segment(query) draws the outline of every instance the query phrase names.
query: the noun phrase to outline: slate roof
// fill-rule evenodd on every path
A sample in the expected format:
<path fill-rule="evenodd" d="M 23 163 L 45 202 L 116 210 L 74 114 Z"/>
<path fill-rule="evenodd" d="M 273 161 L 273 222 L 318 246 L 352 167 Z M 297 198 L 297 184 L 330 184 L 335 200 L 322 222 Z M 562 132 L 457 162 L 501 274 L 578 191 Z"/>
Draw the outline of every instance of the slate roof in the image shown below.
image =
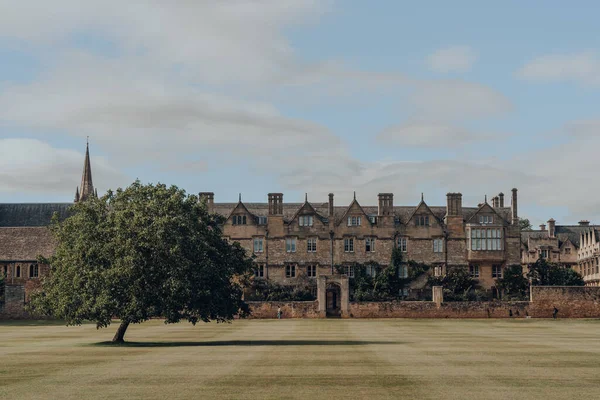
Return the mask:
<path fill-rule="evenodd" d="M 50 230 L 46 227 L 0 227 L 0 261 L 36 261 L 39 256 L 49 257 L 53 255 L 56 247 L 56 242 Z"/>
<path fill-rule="evenodd" d="M 408 223 L 410 217 L 418 206 L 394 206 L 394 215 L 404 224 Z M 268 216 L 268 203 L 247 203 L 243 203 L 250 213 L 256 216 Z M 283 214 L 284 220 L 289 222 L 303 205 L 305 203 L 283 203 Z M 214 212 L 227 218 L 238 203 L 214 203 Z M 326 201 L 325 203 L 309 203 L 323 219 L 328 220 L 328 209 L 329 205 Z M 446 214 L 446 206 L 429 206 L 432 212 L 439 220 L 443 220 Z M 340 220 L 350 206 L 334 206 L 334 216 L 337 223 Z M 511 220 L 511 207 L 504 207 L 502 208 L 495 208 L 495 211 L 508 221 Z M 478 207 L 463 207 L 463 218 L 467 220 L 478 211 Z M 361 206 L 367 215 L 378 215 L 378 206 Z"/>
<path fill-rule="evenodd" d="M 590 231 L 592 228 L 597 236 L 600 226 L 596 225 L 590 225 L 586 226 L 578 225 L 555 225 L 555 235 L 559 240 L 559 244 L 561 244 L 568 239 L 577 247 L 580 248 L 580 236 L 582 232 Z M 539 230 L 532 230 L 530 231 L 522 231 L 521 235 L 522 243 L 527 244 L 527 239 L 542 239 L 548 237 L 548 230 L 543 231 Z"/>
<path fill-rule="evenodd" d="M 17 204 L 5 203 L 0 205 L 0 227 L 38 227 L 50 225 L 52 214 L 57 211 L 61 219 L 68 217 L 68 208 L 74 203 L 25 203 Z"/>

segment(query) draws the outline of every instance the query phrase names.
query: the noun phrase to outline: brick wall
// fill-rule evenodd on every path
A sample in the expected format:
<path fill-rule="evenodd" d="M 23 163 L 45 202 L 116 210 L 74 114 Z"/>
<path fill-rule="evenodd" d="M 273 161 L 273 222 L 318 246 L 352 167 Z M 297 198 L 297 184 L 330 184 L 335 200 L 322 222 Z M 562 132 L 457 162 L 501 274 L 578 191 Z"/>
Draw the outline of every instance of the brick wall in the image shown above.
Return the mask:
<path fill-rule="evenodd" d="M 0 309 L 0 319 L 20 319 L 27 318 L 28 316 L 24 309 L 25 287 L 21 285 L 6 285 L 5 290 L 5 299 L 4 303 Z"/>

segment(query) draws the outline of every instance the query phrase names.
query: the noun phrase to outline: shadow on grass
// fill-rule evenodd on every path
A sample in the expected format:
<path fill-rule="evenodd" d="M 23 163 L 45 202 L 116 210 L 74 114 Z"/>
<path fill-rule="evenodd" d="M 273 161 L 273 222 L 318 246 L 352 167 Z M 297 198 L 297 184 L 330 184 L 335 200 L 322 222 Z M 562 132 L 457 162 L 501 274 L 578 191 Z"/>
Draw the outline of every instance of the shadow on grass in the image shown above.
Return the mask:
<path fill-rule="evenodd" d="M 126 342 L 122 343 L 104 342 L 92 344 L 92 346 L 123 347 L 208 347 L 231 346 L 353 346 L 376 345 L 395 345 L 404 344 L 407 342 L 373 341 L 332 340 L 230 340 L 226 341 L 206 341 L 198 342 L 192 341 L 164 342 Z"/>
<path fill-rule="evenodd" d="M 28 320 L 22 319 L 24 320 L 0 320 L 0 326 L 66 326 L 66 322 L 62 320 L 54 320 L 50 319 L 46 320 Z"/>

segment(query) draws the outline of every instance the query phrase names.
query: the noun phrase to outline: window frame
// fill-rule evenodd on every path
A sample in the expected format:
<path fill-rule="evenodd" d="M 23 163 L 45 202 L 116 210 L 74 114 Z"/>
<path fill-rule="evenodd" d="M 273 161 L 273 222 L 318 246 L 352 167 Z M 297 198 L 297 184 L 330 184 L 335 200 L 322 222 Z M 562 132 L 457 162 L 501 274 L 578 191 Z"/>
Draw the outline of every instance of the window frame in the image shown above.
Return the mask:
<path fill-rule="evenodd" d="M 264 238 L 262 237 L 254 237 L 253 240 L 253 253 L 263 253 L 264 251 Z M 257 245 L 258 243 L 258 247 Z"/>
<path fill-rule="evenodd" d="M 470 277 L 476 279 L 480 277 L 480 269 L 478 264 L 471 264 L 473 265 L 469 265 L 469 273 Z"/>
<path fill-rule="evenodd" d="M 492 265 L 492 278 L 499 279 L 501 279 L 503 276 L 502 266 L 500 265 L 494 264 L 496 265 Z"/>
<path fill-rule="evenodd" d="M 434 238 L 433 241 L 433 252 L 436 253 L 443 253 L 444 251 L 444 239 L 442 238 Z"/>
<path fill-rule="evenodd" d="M 408 245 L 408 237 L 404 236 L 398 236 L 396 242 L 397 249 L 398 247 L 402 253 L 407 253 Z"/>
<path fill-rule="evenodd" d="M 299 226 L 304 227 L 308 227 L 313 226 L 314 218 L 313 220 L 313 215 L 302 215 L 300 216 L 299 217 Z"/>
<path fill-rule="evenodd" d="M 307 252 L 310 253 L 316 253 L 317 251 L 317 237 L 310 237 L 308 238 L 307 239 Z"/>
<path fill-rule="evenodd" d="M 370 253 L 376 252 L 375 251 L 375 246 L 376 238 L 374 237 L 366 237 L 365 240 L 365 252 Z"/>
<path fill-rule="evenodd" d="M 288 278 L 294 278 L 297 276 L 296 271 L 296 264 L 286 264 L 285 273 L 285 277 Z"/>
<path fill-rule="evenodd" d="M 265 265 L 263 264 L 256 264 L 255 273 L 255 277 L 258 278 L 264 278 L 265 272 Z"/>
<path fill-rule="evenodd" d="M 313 264 L 309 264 L 308 266 L 307 264 L 306 270 L 307 276 L 310 278 L 316 278 L 317 276 L 317 265 Z"/>
<path fill-rule="evenodd" d="M 295 253 L 297 249 L 297 238 L 295 237 L 288 237 L 285 239 L 286 253 Z"/>
<path fill-rule="evenodd" d="M 350 278 L 354 278 L 355 276 L 355 274 L 354 265 L 344 265 L 344 269 L 345 275 L 346 275 Z"/>
<path fill-rule="evenodd" d="M 503 228 L 497 227 L 470 227 L 471 232 L 469 236 L 470 243 L 469 247 L 470 251 L 504 251 L 504 242 L 503 244 L 504 236 Z"/>
<path fill-rule="evenodd" d="M 344 238 L 344 252 L 347 253 L 354 253 L 354 238 Z"/>
<path fill-rule="evenodd" d="M 347 225 L 348 226 L 350 227 L 361 226 L 362 219 L 361 216 L 348 216 Z"/>

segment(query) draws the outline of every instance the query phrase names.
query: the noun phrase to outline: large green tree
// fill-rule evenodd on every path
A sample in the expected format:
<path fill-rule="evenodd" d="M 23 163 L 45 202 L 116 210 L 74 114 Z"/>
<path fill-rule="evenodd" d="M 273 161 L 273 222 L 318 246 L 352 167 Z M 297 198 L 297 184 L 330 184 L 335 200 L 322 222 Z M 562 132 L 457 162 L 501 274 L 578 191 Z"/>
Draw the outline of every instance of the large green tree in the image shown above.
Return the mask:
<path fill-rule="evenodd" d="M 580 274 L 572 269 L 559 264 L 548 262 L 540 256 L 536 262 L 530 266 L 527 275 L 533 286 L 584 286 L 584 281 Z"/>
<path fill-rule="evenodd" d="M 61 222 L 55 217 L 51 226 L 58 242 L 55 255 L 48 261 L 51 266 L 49 276 L 43 280 L 42 290 L 34 295 L 31 303 L 32 309 L 65 320 L 68 325 L 79 325 L 85 320 L 94 321 L 98 328 L 109 326 L 114 317 L 121 321 L 112 342 L 122 342 L 128 325 L 159 317 L 172 324 L 187 319 L 190 323 L 231 320 L 235 315 L 246 316 L 249 307 L 242 301 L 242 287 L 252 268 L 252 262 L 238 243 L 230 244 L 222 237 L 221 217 L 209 214 L 206 207 L 198 198 L 174 186 L 168 187 L 162 184 L 144 185 L 137 181 L 130 186 L 74 205 L 68 218 Z"/>
<path fill-rule="evenodd" d="M 524 275 L 522 265 L 515 264 L 507 267 L 504 272 L 502 278 L 497 279 L 497 287 L 503 294 L 504 298 L 512 300 L 523 300 L 527 297 L 527 293 L 529 286 L 529 280 Z"/>

